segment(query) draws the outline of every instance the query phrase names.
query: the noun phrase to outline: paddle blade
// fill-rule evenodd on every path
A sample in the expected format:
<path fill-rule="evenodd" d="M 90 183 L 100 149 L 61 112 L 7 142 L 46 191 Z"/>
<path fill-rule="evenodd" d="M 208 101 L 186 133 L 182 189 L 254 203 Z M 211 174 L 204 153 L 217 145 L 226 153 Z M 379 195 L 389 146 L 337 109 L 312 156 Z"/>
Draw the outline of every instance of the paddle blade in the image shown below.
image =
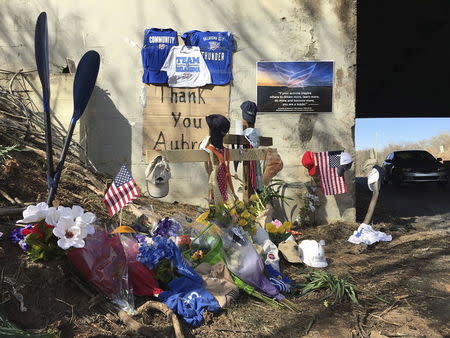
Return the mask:
<path fill-rule="evenodd" d="M 100 62 L 100 55 L 95 51 L 90 50 L 84 54 L 79 63 L 76 71 L 73 90 L 74 106 L 74 112 L 72 117 L 72 121 L 75 122 L 80 118 L 84 111 L 93 91 L 99 70 Z"/>
<path fill-rule="evenodd" d="M 42 85 L 43 91 L 43 95 L 44 111 L 49 111 L 50 90 L 49 71 L 48 37 L 47 18 L 46 12 L 42 12 L 38 17 L 36 24 L 35 31 L 35 56 L 37 68 L 40 80 Z"/>

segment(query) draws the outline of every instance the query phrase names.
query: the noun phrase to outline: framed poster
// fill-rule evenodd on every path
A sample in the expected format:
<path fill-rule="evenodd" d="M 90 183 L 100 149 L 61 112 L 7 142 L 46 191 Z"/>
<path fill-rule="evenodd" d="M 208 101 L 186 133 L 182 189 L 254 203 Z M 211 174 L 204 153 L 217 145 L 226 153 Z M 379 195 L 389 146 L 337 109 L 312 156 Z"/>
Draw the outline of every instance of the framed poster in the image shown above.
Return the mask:
<path fill-rule="evenodd" d="M 332 106 L 334 73 L 334 61 L 291 61 L 285 62 L 265 61 L 261 61 L 257 63 L 257 100 L 258 112 L 281 112 L 312 113 L 333 112 Z"/>

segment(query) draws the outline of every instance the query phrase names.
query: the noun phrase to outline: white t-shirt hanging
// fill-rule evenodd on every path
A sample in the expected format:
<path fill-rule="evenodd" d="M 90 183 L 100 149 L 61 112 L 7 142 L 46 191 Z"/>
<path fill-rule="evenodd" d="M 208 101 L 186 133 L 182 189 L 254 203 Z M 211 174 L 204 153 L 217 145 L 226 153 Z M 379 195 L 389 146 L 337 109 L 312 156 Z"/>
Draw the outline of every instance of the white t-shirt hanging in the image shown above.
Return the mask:
<path fill-rule="evenodd" d="M 211 83 L 211 76 L 206 64 L 200 51 L 199 47 L 195 46 L 190 47 L 186 46 L 173 46 L 171 49 L 161 69 L 162 71 L 166 71 L 168 76 L 168 83 L 170 87 L 200 87 L 205 85 Z"/>

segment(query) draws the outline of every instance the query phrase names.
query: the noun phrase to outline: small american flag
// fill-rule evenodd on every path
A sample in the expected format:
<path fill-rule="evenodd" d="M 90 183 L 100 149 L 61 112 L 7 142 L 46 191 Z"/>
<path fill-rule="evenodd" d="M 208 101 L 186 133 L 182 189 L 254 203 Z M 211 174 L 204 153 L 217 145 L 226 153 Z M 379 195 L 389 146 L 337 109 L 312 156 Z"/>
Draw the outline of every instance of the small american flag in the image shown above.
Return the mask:
<path fill-rule="evenodd" d="M 122 165 L 118 173 L 104 197 L 103 200 L 108 210 L 110 216 L 114 215 L 129 203 L 140 195 L 137 185 L 135 181 L 132 177 L 126 165 Z"/>
<path fill-rule="evenodd" d="M 340 155 L 343 151 L 334 151 L 332 152 L 319 152 L 315 153 L 315 158 L 316 164 L 319 170 L 319 174 L 323 193 L 326 195 L 333 195 L 346 193 L 348 190 L 345 181 L 343 177 L 338 176 L 337 169 L 340 164 Z"/>

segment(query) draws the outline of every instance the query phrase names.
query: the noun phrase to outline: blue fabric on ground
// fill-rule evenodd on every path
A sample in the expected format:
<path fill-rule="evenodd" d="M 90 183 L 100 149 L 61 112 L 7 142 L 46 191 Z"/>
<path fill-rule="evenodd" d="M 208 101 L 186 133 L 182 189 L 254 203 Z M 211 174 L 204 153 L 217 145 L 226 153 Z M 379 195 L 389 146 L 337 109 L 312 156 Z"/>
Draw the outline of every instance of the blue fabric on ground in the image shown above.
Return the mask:
<path fill-rule="evenodd" d="M 278 290 L 282 292 L 289 293 L 291 292 L 291 288 L 294 281 L 288 278 L 275 269 L 271 266 L 271 265 L 267 264 L 265 266 L 267 275 L 269 280 Z"/>
<path fill-rule="evenodd" d="M 203 312 L 206 310 L 212 312 L 220 311 L 220 306 L 219 304 L 212 294 L 202 287 L 202 283 L 185 277 L 181 277 L 171 281 L 168 285 L 171 290 L 162 292 L 159 296 L 159 299 L 163 302 L 177 314 L 182 317 L 185 322 L 195 327 L 200 326 L 203 320 Z"/>
<path fill-rule="evenodd" d="M 137 257 L 137 260 L 146 266 L 151 269 L 155 269 L 162 259 L 169 259 L 178 273 L 195 281 L 201 285 L 202 279 L 198 273 L 188 265 L 181 252 L 174 242 L 166 238 L 159 236 L 152 237 L 152 241 L 151 245 L 146 242 L 142 243 L 139 249 L 139 253 Z"/>

